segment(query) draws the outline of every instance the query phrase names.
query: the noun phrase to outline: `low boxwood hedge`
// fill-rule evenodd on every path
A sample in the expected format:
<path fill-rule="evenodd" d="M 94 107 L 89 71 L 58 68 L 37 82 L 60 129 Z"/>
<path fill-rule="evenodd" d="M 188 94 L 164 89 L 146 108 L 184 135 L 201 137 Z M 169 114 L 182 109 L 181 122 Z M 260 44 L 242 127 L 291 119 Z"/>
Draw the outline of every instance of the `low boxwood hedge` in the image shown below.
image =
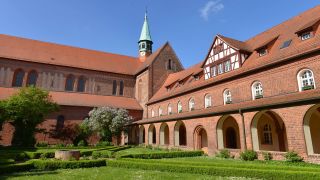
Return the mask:
<path fill-rule="evenodd" d="M 150 153 L 132 154 L 121 155 L 120 158 L 130 158 L 147 159 L 153 159 L 170 158 L 186 157 L 190 157 L 201 156 L 205 153 L 202 151 L 178 151 L 174 152 L 174 151 L 172 152 L 162 152 Z"/>
<path fill-rule="evenodd" d="M 113 153 L 112 151 L 106 150 L 102 150 L 100 151 L 96 151 L 92 152 L 92 157 L 93 159 L 102 158 L 108 158 L 112 157 Z"/>
<path fill-rule="evenodd" d="M 88 160 L 70 161 L 51 160 L 33 160 L 32 162 L 33 166 L 37 169 L 44 170 L 65 169 L 71 168 L 69 169 L 82 168 L 95 167 L 106 166 L 106 161 L 102 159 L 100 160 Z"/>
<path fill-rule="evenodd" d="M 184 165 L 183 162 L 180 164 L 172 164 L 168 163 L 166 164 L 150 163 L 146 163 L 134 161 L 122 160 L 111 160 L 113 161 L 108 161 L 107 165 L 111 167 L 115 167 L 135 169 L 150 170 L 164 171 L 168 172 L 187 173 L 200 174 L 218 176 L 224 176 L 231 177 L 229 176 L 255 178 L 270 179 L 320 179 L 320 174 L 315 172 L 288 171 L 284 170 L 281 171 L 272 169 L 256 169 L 244 168 L 224 167 L 220 167 L 200 166 Z"/>
<path fill-rule="evenodd" d="M 26 162 L 24 163 L 15 164 L 1 165 L 0 168 L 0 174 L 11 173 L 23 171 L 28 171 L 34 168 L 34 165 L 30 162 Z"/>

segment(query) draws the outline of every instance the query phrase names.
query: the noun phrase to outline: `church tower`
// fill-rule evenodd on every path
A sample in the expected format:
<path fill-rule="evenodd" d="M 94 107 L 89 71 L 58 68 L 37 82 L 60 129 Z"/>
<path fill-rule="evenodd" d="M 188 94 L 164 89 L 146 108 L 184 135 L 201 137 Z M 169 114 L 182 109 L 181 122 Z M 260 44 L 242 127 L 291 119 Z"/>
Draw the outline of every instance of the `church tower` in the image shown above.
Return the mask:
<path fill-rule="evenodd" d="M 141 32 L 140 38 L 138 42 L 139 46 L 139 58 L 141 62 L 144 62 L 148 56 L 152 54 L 152 47 L 153 41 L 152 43 L 149 27 L 147 17 L 147 11 L 145 14 L 144 21 Z"/>

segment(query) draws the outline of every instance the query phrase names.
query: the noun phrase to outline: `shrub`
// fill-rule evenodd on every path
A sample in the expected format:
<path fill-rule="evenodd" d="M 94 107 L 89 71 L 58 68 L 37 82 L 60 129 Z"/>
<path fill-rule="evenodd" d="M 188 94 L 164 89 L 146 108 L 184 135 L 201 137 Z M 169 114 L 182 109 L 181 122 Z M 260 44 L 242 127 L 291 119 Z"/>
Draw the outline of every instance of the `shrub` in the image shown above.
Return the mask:
<path fill-rule="evenodd" d="M 52 147 L 59 148 L 64 147 L 66 146 L 62 143 L 57 143 L 59 144 L 56 144 Z"/>
<path fill-rule="evenodd" d="M 66 147 L 74 147 L 74 145 L 72 144 L 67 144 Z"/>
<path fill-rule="evenodd" d="M 303 158 L 297 154 L 297 153 L 293 151 L 288 151 L 290 152 L 287 152 L 284 156 L 287 162 L 302 162 L 303 160 Z"/>
<path fill-rule="evenodd" d="M 36 147 L 48 147 L 48 142 L 44 141 L 42 142 L 38 142 L 36 145 Z"/>
<path fill-rule="evenodd" d="M 225 149 L 223 150 L 221 150 L 217 155 L 216 153 L 216 157 L 222 158 L 226 158 L 226 159 L 231 157 L 230 154 L 229 150 Z"/>
<path fill-rule="evenodd" d="M 253 160 L 257 159 L 257 153 L 255 151 L 251 150 L 245 150 L 245 151 L 240 153 L 240 159 L 244 160 L 245 161 L 253 161 Z"/>
<path fill-rule="evenodd" d="M 10 173 L 22 171 L 26 171 L 30 170 L 34 168 L 33 164 L 30 162 L 24 162 L 26 163 L 12 164 L 0 166 L 0 174 Z"/>
<path fill-rule="evenodd" d="M 96 151 L 92 152 L 92 157 L 93 159 L 104 158 L 108 158 L 112 157 L 112 152 L 107 150 L 103 150 L 99 151 Z"/>
<path fill-rule="evenodd" d="M 77 145 L 78 146 L 87 146 L 88 145 L 86 141 L 84 140 L 80 140 Z"/>
<path fill-rule="evenodd" d="M 17 161 L 23 161 L 28 158 L 26 154 L 24 153 L 19 153 L 17 154 L 16 154 L 14 158 L 16 162 Z"/>
<path fill-rule="evenodd" d="M 13 159 L 0 159 L 0 167 L 2 165 L 6 165 L 15 163 L 15 160 Z"/>
<path fill-rule="evenodd" d="M 96 146 L 98 147 L 111 146 L 112 146 L 112 143 L 107 141 L 101 141 L 97 143 Z"/>
<path fill-rule="evenodd" d="M 263 152 L 262 154 L 265 161 L 273 160 L 271 159 L 273 158 L 271 153 L 269 152 Z"/>
<path fill-rule="evenodd" d="M 45 170 L 63 169 L 67 169 L 69 168 L 71 169 L 78 168 L 95 167 L 106 166 L 106 161 L 104 160 L 87 160 L 71 161 L 67 161 L 49 160 L 33 160 L 32 162 L 33 164 L 36 169 Z"/>
<path fill-rule="evenodd" d="M 122 158 L 130 158 L 147 159 L 154 159 L 169 158 L 186 157 L 202 156 L 205 153 L 202 151 L 179 151 L 177 152 L 167 152 L 149 153 L 134 154 L 130 154 L 119 156 Z"/>

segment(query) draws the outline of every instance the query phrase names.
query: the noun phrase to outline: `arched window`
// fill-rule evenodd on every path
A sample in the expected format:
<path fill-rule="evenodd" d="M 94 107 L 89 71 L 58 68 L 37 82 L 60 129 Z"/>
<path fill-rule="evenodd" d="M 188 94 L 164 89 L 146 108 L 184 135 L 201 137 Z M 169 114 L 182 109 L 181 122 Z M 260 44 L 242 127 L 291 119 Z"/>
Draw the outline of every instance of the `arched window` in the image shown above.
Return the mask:
<path fill-rule="evenodd" d="M 263 138 L 264 138 L 263 140 L 263 144 L 271 144 L 269 145 L 273 144 L 272 141 L 272 136 L 271 125 L 269 124 L 265 124 L 263 127 Z"/>
<path fill-rule="evenodd" d="M 261 82 L 254 82 L 252 85 L 252 93 L 253 99 L 258 99 L 263 98 L 263 90 Z"/>
<path fill-rule="evenodd" d="M 182 103 L 179 101 L 177 105 L 178 114 L 179 113 L 183 112 L 182 111 Z"/>
<path fill-rule="evenodd" d="M 59 115 L 57 118 L 56 126 L 56 130 L 61 130 L 64 126 L 65 117 L 63 115 Z"/>
<path fill-rule="evenodd" d="M 68 91 L 73 91 L 74 87 L 75 77 L 72 75 L 68 75 L 67 79 L 66 80 L 65 90 Z"/>
<path fill-rule="evenodd" d="M 167 111 L 168 115 L 172 114 L 172 105 L 170 104 L 169 103 Z"/>
<path fill-rule="evenodd" d="M 78 82 L 77 91 L 80 92 L 84 92 L 85 90 L 85 85 L 86 81 L 84 77 L 82 75 L 80 78 L 79 76 Z"/>
<path fill-rule="evenodd" d="M 34 70 L 33 70 L 29 72 L 28 75 L 27 82 L 27 86 L 36 86 L 38 75 L 38 73 Z"/>
<path fill-rule="evenodd" d="M 193 111 L 195 108 L 195 102 L 193 98 L 192 97 L 189 101 L 189 111 Z"/>
<path fill-rule="evenodd" d="M 228 89 L 226 89 L 223 94 L 224 98 L 224 104 L 231 104 L 232 103 L 232 99 L 230 90 Z"/>
<path fill-rule="evenodd" d="M 163 112 L 161 107 L 160 106 L 158 110 L 158 115 L 160 116 L 164 115 L 162 114 Z"/>
<path fill-rule="evenodd" d="M 313 73 L 312 71 L 308 69 L 303 69 L 305 70 L 301 70 L 298 74 L 299 91 L 303 91 L 311 89 L 315 89 L 316 87 L 315 88 L 315 83 Z"/>
<path fill-rule="evenodd" d="M 205 95 L 205 108 L 208 108 L 212 106 L 212 101 L 211 96 L 212 95 L 209 94 Z"/>
<path fill-rule="evenodd" d="M 15 71 L 12 83 L 13 88 L 14 87 L 22 87 L 23 83 L 23 81 L 25 73 L 22 69 L 19 69 Z"/>
<path fill-rule="evenodd" d="M 123 96 L 124 92 L 124 83 L 121 79 L 120 83 L 119 94 L 121 96 Z"/>
<path fill-rule="evenodd" d="M 116 95 L 117 89 L 117 81 L 115 80 L 113 80 L 113 84 L 112 95 Z"/>
<path fill-rule="evenodd" d="M 151 111 L 151 117 L 154 117 L 155 115 L 155 113 L 153 109 Z"/>

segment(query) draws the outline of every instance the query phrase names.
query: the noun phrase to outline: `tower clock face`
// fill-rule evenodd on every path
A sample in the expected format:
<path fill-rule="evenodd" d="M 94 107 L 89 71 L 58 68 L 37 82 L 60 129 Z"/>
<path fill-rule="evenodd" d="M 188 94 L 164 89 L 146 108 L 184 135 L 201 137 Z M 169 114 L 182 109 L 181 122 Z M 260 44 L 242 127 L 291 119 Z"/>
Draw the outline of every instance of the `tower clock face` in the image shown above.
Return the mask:
<path fill-rule="evenodd" d="M 145 56 L 145 52 L 140 52 L 140 56 Z"/>

